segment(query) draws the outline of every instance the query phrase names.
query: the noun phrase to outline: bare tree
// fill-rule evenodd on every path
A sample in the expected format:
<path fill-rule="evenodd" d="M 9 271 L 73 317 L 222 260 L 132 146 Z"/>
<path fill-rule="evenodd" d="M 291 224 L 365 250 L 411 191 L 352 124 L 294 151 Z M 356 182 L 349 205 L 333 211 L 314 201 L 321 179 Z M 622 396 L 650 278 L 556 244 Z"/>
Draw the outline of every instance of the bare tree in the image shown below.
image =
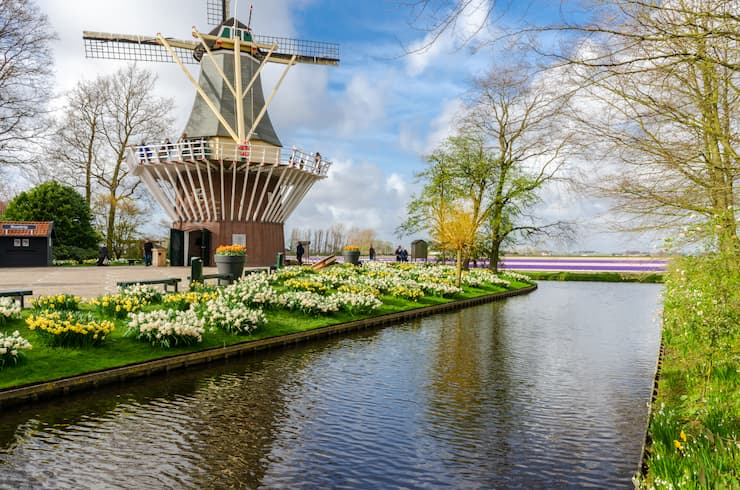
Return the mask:
<path fill-rule="evenodd" d="M 141 239 L 140 229 L 146 222 L 147 214 L 144 209 L 137 204 L 137 200 L 129 198 L 119 200 L 117 207 L 116 220 L 112 242 L 112 248 L 108 249 L 115 257 L 120 257 L 127 252 L 131 245 Z M 110 194 L 97 194 L 93 200 L 92 210 L 94 215 L 96 228 L 100 230 L 105 230 L 107 226 L 107 214 L 110 207 Z"/>
<path fill-rule="evenodd" d="M 123 232 L 115 227 L 123 225 L 124 221 L 117 219 L 118 206 L 137 195 L 140 181 L 131 175 L 125 162 L 127 146 L 141 141 L 162 139 L 167 132 L 172 122 L 170 115 L 173 105 L 172 100 L 157 97 L 152 93 L 157 78 L 150 72 L 130 65 L 109 76 L 103 76 L 91 82 L 80 82 L 67 96 L 66 113 L 60 121 L 51 146 L 59 164 L 58 178 L 85 190 L 86 199 L 97 193 L 105 195 L 94 203 L 96 212 L 104 214 L 98 220 L 101 232 L 105 238 L 108 250 L 114 252 L 121 248 L 115 246 L 117 237 Z"/>
<path fill-rule="evenodd" d="M 543 223 L 530 215 L 529 210 L 539 201 L 538 192 L 546 185 L 559 179 L 566 152 L 574 133 L 563 124 L 563 112 L 569 98 L 556 87 L 547 87 L 534 77 L 526 65 L 520 65 L 495 69 L 476 83 L 457 137 L 450 138 L 429 156 L 430 168 L 418 175 L 426 183 L 421 195 L 410 203 L 408 220 L 399 228 L 402 233 L 412 233 L 447 223 L 458 224 L 469 219 L 478 249 L 488 256 L 491 269 L 497 271 L 502 243 L 518 236 L 570 232 L 567 222 Z M 461 253 L 464 235 L 453 233 L 454 240 L 438 240 L 441 245 L 449 245 Z M 469 217 L 455 207 L 455 202 L 469 203 Z"/>
<path fill-rule="evenodd" d="M 113 250 L 112 244 L 115 231 L 117 207 L 120 200 L 134 196 L 140 181 L 131 177 L 129 169 L 125 162 L 127 146 L 133 143 L 134 137 L 144 141 L 160 140 L 168 131 L 172 124 L 171 113 L 174 104 L 172 100 L 154 96 L 153 92 L 156 76 L 147 70 L 141 70 L 132 64 L 115 73 L 109 80 L 105 99 L 102 138 L 113 156 L 111 160 L 94 169 L 95 178 L 109 196 L 109 205 L 105 235 L 109 250 Z"/>
<path fill-rule="evenodd" d="M 476 81 L 468 114 L 462 126 L 485 137 L 490 155 L 494 162 L 489 199 L 490 208 L 485 225 L 486 231 L 478 242 L 480 248 L 488 256 L 491 269 L 496 272 L 502 244 L 520 237 L 530 238 L 539 235 L 558 236 L 566 239 L 571 233 L 571 224 L 564 221 L 545 223 L 530 214 L 530 210 L 539 200 L 538 192 L 548 184 L 563 179 L 562 170 L 568 152 L 575 146 L 575 131 L 566 123 L 565 112 L 571 95 L 562 87 L 548 84 L 527 64 L 519 63 L 506 67 L 497 67 Z"/>
<path fill-rule="evenodd" d="M 19 163 L 23 161 L 22 155 L 26 145 L 39 135 L 44 127 L 42 115 L 46 112 L 46 103 L 51 93 L 53 72 L 52 57 L 50 43 L 57 37 L 51 30 L 48 20 L 30 0 L 0 0 L 0 163 Z"/>
<path fill-rule="evenodd" d="M 57 179 L 73 187 L 82 187 L 87 204 L 91 205 L 94 181 L 94 171 L 102 167 L 100 160 L 106 158 L 102 138 L 102 131 L 106 98 L 109 93 L 109 78 L 98 78 L 92 81 L 81 80 L 68 94 L 62 117 L 56 124 L 56 132 L 51 140 L 49 151 L 61 165 L 57 170 Z M 84 175 L 84 180 L 80 182 L 80 174 Z"/>
<path fill-rule="evenodd" d="M 496 0 L 408 0 L 397 2 L 409 10 L 410 18 L 410 25 L 429 34 L 423 43 L 410 50 L 410 52 L 421 52 L 430 48 L 444 33 L 462 34 L 459 38 L 461 45 L 472 41 L 480 31 L 485 29 L 493 17 Z M 475 17 L 475 21 L 471 24 L 471 17 Z"/>
<path fill-rule="evenodd" d="M 583 109 L 577 114 L 584 132 L 592 136 L 593 148 L 602 147 L 607 161 L 616 161 L 619 165 L 599 174 L 600 182 L 594 187 L 617 202 L 619 211 L 635 218 L 631 228 L 676 228 L 690 226 L 701 229 L 696 238 L 712 238 L 718 249 L 729 257 L 740 257 L 740 242 L 736 209 L 740 201 L 740 161 L 738 157 L 740 94 L 738 90 L 738 66 L 740 61 L 738 1 L 678 0 L 657 5 L 651 2 L 614 0 L 620 16 L 610 29 L 600 28 L 599 44 L 593 39 L 568 60 L 577 84 L 581 87 Z"/>
<path fill-rule="evenodd" d="M 370 246 L 374 246 L 376 252 L 381 249 L 383 242 L 378 238 L 377 231 L 371 228 L 361 229 L 353 226 L 347 233 L 347 243 L 359 246 L 361 251 L 369 251 Z"/>
<path fill-rule="evenodd" d="M 531 36 L 560 34 L 568 42 L 532 44 L 537 52 L 553 61 L 558 68 L 557 78 L 562 76 L 562 67 L 570 67 L 572 88 L 579 91 L 582 110 L 575 114 L 584 134 L 591 135 L 589 158 L 596 167 L 587 173 L 599 179 L 587 181 L 587 187 L 613 199 L 618 205 L 612 210 L 632 219 L 620 228 L 635 230 L 686 227 L 703 230 L 696 237 L 700 239 L 711 237 L 719 250 L 730 257 L 740 257 L 740 242 L 736 210 L 740 199 L 738 146 L 738 68 L 740 64 L 740 3 L 736 0 L 595 0 L 588 3 L 588 11 L 580 9 L 577 1 L 560 1 L 562 14 L 570 5 L 578 15 L 569 20 L 565 14 L 556 22 L 546 25 L 520 27 L 514 34 Z M 468 2 L 446 2 L 442 0 L 421 0 L 413 3 L 418 16 L 427 15 L 433 42 L 443 31 L 455 28 L 455 19 L 463 14 Z M 607 173 L 593 171 L 613 163 L 617 164 Z M 488 4 L 490 18 L 496 3 Z M 604 158 L 598 160 L 596 150 L 601 150 Z"/>

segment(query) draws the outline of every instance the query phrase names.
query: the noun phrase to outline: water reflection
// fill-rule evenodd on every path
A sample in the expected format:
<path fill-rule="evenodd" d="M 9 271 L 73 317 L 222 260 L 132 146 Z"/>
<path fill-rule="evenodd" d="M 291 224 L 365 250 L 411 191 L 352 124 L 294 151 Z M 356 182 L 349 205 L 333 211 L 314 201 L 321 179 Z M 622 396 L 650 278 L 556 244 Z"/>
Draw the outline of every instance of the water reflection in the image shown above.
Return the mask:
<path fill-rule="evenodd" d="M 573 486 L 626 487 L 637 462 L 659 338 L 656 318 L 659 288 L 648 284 L 543 283 L 536 293 L 385 329 L 263 354 L 250 359 L 210 366 L 26 408 L 7 409 L 0 417 L 0 484 L 16 488 L 69 487 L 285 488 L 560 487 Z"/>

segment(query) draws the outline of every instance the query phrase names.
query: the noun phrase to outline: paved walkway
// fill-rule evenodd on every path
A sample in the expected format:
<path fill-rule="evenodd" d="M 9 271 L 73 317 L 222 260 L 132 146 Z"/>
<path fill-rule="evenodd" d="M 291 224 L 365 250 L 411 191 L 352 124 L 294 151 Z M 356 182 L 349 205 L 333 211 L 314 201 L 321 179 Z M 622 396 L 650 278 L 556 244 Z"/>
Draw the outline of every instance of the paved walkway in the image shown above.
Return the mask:
<path fill-rule="evenodd" d="M 117 292 L 116 282 L 174 277 L 181 278 L 179 290 L 187 290 L 190 267 L 146 267 L 142 265 L 135 266 L 73 267 L 4 268 L 0 268 L 0 290 L 11 289 L 29 289 L 33 291 L 33 297 L 63 293 L 67 293 L 89 298 Z M 204 267 L 204 274 L 216 273 L 216 267 Z M 154 287 L 162 288 L 161 284 Z"/>

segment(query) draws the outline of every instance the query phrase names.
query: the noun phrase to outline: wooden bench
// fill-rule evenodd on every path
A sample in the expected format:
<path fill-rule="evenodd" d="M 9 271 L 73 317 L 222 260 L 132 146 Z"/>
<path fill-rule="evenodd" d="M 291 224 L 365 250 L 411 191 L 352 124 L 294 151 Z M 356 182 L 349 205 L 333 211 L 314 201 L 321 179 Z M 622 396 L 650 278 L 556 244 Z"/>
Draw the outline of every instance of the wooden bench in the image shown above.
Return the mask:
<path fill-rule="evenodd" d="M 20 302 L 21 308 L 24 308 L 24 297 L 29 296 L 33 294 L 32 290 L 0 290 L 0 297 L 5 297 L 20 298 Z"/>
<path fill-rule="evenodd" d="M 182 280 L 179 278 L 163 278 L 161 279 L 138 280 L 132 281 L 123 281 L 117 282 L 117 286 L 121 288 L 126 288 L 126 287 L 138 284 L 147 285 L 156 284 L 160 284 L 164 285 L 165 292 L 168 292 L 168 286 L 174 286 L 174 292 L 178 292 L 178 284 Z"/>
<path fill-rule="evenodd" d="M 194 280 L 191 276 L 187 276 L 192 286 L 192 282 L 201 282 L 205 284 L 206 280 L 211 279 L 217 279 L 217 285 L 221 285 L 221 280 L 227 281 L 227 284 L 229 284 L 235 279 L 233 275 L 227 273 L 223 274 L 217 273 L 212 274 L 204 274 Z"/>

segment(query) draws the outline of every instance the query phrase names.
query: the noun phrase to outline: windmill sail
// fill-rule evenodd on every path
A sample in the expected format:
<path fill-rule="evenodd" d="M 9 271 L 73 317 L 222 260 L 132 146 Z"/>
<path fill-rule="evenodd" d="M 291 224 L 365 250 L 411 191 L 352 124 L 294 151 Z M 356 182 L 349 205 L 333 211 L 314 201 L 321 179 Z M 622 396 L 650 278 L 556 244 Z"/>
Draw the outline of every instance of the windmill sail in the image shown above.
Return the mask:
<path fill-rule="evenodd" d="M 230 11 L 230 0 L 208 0 L 206 8 L 208 25 L 219 25 L 225 20 L 226 20 Z"/>
<path fill-rule="evenodd" d="M 164 46 L 154 37 L 135 35 L 106 33 L 83 31 L 83 37 L 86 57 L 96 59 L 109 59 L 134 61 L 175 62 Z M 183 63 L 197 64 L 198 60 L 192 57 L 194 49 L 198 46 L 198 42 L 172 39 L 167 39 Z"/>

